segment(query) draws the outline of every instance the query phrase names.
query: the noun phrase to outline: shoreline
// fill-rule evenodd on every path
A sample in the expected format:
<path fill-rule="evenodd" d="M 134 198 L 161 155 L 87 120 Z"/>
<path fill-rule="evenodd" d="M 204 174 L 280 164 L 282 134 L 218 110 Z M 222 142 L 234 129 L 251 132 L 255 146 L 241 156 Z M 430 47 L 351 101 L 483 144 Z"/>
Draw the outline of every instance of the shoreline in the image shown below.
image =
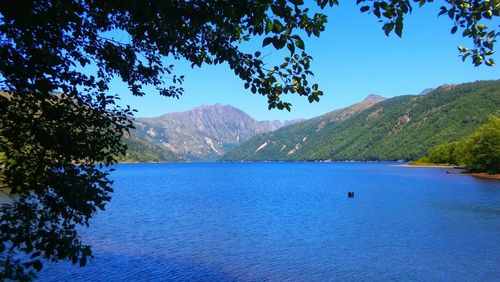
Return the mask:
<path fill-rule="evenodd" d="M 403 164 L 399 165 L 391 165 L 397 167 L 402 167 L 413 168 L 411 167 L 420 168 L 441 168 L 458 169 L 462 169 L 462 168 L 454 166 L 448 165 L 436 165 L 424 164 L 420 165 L 416 164 Z"/>
<path fill-rule="evenodd" d="M 478 178 L 492 180 L 500 180 L 500 174 L 479 173 L 469 172 L 446 172 L 449 174 L 453 174 L 466 175 Z"/>
<path fill-rule="evenodd" d="M 471 172 L 467 172 L 464 168 L 456 166 L 448 165 L 414 164 L 410 164 L 390 164 L 389 167 L 414 168 L 436 168 L 457 170 L 459 171 L 447 171 L 446 174 L 451 174 L 466 175 L 484 179 L 493 180 L 500 180 L 500 174 L 477 173 Z M 312 163 L 325 162 L 325 161 L 247 161 L 231 162 L 223 161 L 221 162 L 215 161 L 207 162 L 119 162 L 115 164 L 165 164 L 180 163 L 184 164 L 189 163 L 271 163 L 269 162 L 278 163 L 287 163 L 294 162 L 298 163 L 303 162 L 308 162 Z M 381 161 L 326 161 L 330 163 L 354 163 L 371 162 L 369 163 L 378 162 L 383 162 Z"/>
<path fill-rule="evenodd" d="M 455 166 L 445 165 L 418 165 L 405 164 L 401 165 L 392 165 L 397 167 L 418 168 L 444 168 L 456 170 L 460 170 L 458 171 L 448 171 L 446 172 L 447 174 L 466 175 L 484 179 L 493 180 L 500 180 L 500 174 L 492 174 L 481 172 L 483 173 L 477 172 L 469 172 L 467 171 L 463 168 Z"/>

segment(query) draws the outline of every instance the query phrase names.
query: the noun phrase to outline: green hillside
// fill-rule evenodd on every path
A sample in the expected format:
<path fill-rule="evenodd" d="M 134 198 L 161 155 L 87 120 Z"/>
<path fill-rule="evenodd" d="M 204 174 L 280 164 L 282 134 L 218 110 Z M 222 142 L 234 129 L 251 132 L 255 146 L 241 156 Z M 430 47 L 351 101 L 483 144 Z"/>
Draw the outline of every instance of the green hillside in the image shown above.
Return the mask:
<path fill-rule="evenodd" d="M 159 144 L 155 142 L 147 140 L 144 138 L 139 138 L 133 135 L 128 138 L 124 138 L 124 142 L 128 145 L 126 156 L 120 157 L 119 162 L 172 162 L 183 161 L 185 160 L 175 154 L 171 151 L 165 148 Z"/>
<path fill-rule="evenodd" d="M 479 127 L 469 136 L 458 141 L 443 143 L 435 147 L 431 148 L 427 155 L 410 164 L 419 165 L 454 165 L 462 167 L 474 172 L 485 172 L 493 174 L 500 173 L 500 117 L 491 116 L 489 122 Z"/>
<path fill-rule="evenodd" d="M 275 132 L 258 135 L 224 156 L 222 160 L 228 161 L 307 160 L 414 160 L 423 155 L 433 146 L 446 142 L 458 140 L 470 134 L 477 128 L 488 120 L 488 115 L 500 115 L 500 80 L 443 86 L 425 95 L 409 95 L 396 97 L 382 101 L 342 119 L 324 119 L 325 116 L 335 116 L 339 111 L 279 129 Z"/>

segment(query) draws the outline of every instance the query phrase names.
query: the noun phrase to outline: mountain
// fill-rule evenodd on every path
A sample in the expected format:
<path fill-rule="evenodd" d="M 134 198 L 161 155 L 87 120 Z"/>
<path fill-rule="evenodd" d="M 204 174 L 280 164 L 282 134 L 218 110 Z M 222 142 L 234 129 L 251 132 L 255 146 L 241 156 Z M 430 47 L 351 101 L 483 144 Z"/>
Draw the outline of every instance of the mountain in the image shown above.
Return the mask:
<path fill-rule="evenodd" d="M 149 118 L 137 118 L 134 123 L 136 129 L 131 132 L 131 137 L 124 139 L 129 148 L 127 155 L 122 161 L 138 161 L 142 162 L 155 161 L 209 161 L 218 159 L 229 150 L 241 144 L 257 134 L 275 130 L 290 123 L 278 121 L 257 121 L 239 109 L 226 105 L 218 104 L 214 105 L 202 105 L 192 110 L 183 112 L 169 113 L 159 117 Z"/>
<path fill-rule="evenodd" d="M 418 95 L 425 95 L 433 91 L 435 89 L 433 88 L 425 88 L 427 89 L 423 89 Z"/>
<path fill-rule="evenodd" d="M 282 127 L 305 120 L 306 119 L 297 119 L 293 120 L 289 120 L 285 121 L 277 120 L 273 120 L 259 121 L 259 124 L 264 128 L 266 132 L 271 132 L 276 130 Z"/>
<path fill-rule="evenodd" d="M 137 136 L 133 131 L 131 136 L 125 139 L 125 143 L 127 144 L 128 148 L 126 156 L 120 159 L 121 162 L 162 162 L 166 161 L 175 162 L 185 161 L 186 159 L 179 155 L 177 155 L 172 151 L 164 147 L 162 144 L 144 136 Z"/>
<path fill-rule="evenodd" d="M 371 95 L 358 104 L 315 118 L 284 127 L 276 131 L 258 135 L 224 156 L 221 160 L 230 161 L 257 161 L 326 160 L 413 160 L 425 154 L 429 148 L 444 142 L 457 140 L 466 136 L 488 120 L 488 115 L 500 115 L 500 80 L 453 85 L 444 85 L 424 95 L 406 95 L 384 100 L 383 97 Z"/>

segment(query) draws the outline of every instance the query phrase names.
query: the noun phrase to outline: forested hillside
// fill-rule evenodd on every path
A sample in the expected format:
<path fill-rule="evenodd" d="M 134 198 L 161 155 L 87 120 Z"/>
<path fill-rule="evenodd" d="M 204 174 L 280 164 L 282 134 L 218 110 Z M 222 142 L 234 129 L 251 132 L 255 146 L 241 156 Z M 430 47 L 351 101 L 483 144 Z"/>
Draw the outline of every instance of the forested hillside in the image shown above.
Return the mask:
<path fill-rule="evenodd" d="M 121 157 L 119 161 L 122 162 L 177 162 L 186 160 L 182 156 L 178 156 L 173 152 L 160 144 L 146 138 L 140 138 L 137 136 L 133 135 L 124 139 L 124 140 L 128 147 L 126 155 Z"/>
<path fill-rule="evenodd" d="M 444 85 L 424 95 L 412 95 L 400 96 L 385 100 L 358 111 L 352 111 L 352 107 L 289 126 L 284 127 L 272 133 L 260 134 L 224 156 L 224 161 L 315 160 L 414 160 L 426 154 L 429 148 L 441 143 L 458 140 L 470 134 L 477 128 L 488 120 L 488 115 L 498 115 L 500 111 L 500 80 L 494 81 L 483 81 L 458 85 Z M 344 118 L 334 118 L 349 110 L 352 113 Z M 329 116 L 334 117 L 329 119 L 324 117 Z"/>
<path fill-rule="evenodd" d="M 476 129 L 471 135 L 457 141 L 443 143 L 431 149 L 427 155 L 412 163 L 415 165 L 454 165 L 463 167 L 473 172 L 485 172 L 493 174 L 500 174 L 500 117 L 491 116 L 489 122 Z"/>

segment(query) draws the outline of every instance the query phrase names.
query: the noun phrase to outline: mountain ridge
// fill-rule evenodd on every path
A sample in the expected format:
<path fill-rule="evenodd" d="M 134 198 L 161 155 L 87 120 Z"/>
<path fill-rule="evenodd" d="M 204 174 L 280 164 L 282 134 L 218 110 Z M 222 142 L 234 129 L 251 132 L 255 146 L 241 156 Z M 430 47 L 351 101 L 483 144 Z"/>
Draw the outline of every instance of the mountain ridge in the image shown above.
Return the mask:
<path fill-rule="evenodd" d="M 272 131 L 297 121 L 257 121 L 249 115 L 236 107 L 219 103 L 212 105 L 203 104 L 187 111 L 167 113 L 157 117 L 136 118 L 134 122 L 135 128 L 129 137 L 124 139 L 129 147 L 127 154 L 121 161 L 131 162 L 140 161 L 212 161 L 223 155 L 224 153 L 259 133 Z"/>
<path fill-rule="evenodd" d="M 500 80 L 451 85 L 445 84 L 423 94 L 398 96 L 387 99 L 377 94 L 370 94 L 358 103 L 311 118 L 287 121 L 273 120 L 258 121 L 243 111 L 230 105 L 217 104 L 213 105 L 204 104 L 187 111 L 167 113 L 158 117 L 146 118 L 137 118 L 135 122 L 136 128 L 125 141 L 129 146 L 128 156 L 120 160 L 133 162 L 168 161 L 254 161 L 369 160 L 413 160 L 423 155 L 429 146 L 459 138 L 464 134 L 471 131 L 485 121 L 488 114 L 497 114 L 500 110 Z"/>
<path fill-rule="evenodd" d="M 445 141 L 452 141 L 467 135 L 487 120 L 488 115 L 498 115 L 500 111 L 500 80 L 494 81 L 482 81 L 457 85 L 444 85 L 424 95 L 405 95 L 382 100 L 369 107 L 356 111 L 356 103 L 348 108 L 352 114 L 346 115 L 341 114 L 347 109 L 337 110 L 309 120 L 279 129 L 271 133 L 258 135 L 224 156 L 221 160 L 226 161 L 273 161 L 356 160 L 362 161 L 383 160 L 413 160 L 425 154 L 429 148 Z"/>

